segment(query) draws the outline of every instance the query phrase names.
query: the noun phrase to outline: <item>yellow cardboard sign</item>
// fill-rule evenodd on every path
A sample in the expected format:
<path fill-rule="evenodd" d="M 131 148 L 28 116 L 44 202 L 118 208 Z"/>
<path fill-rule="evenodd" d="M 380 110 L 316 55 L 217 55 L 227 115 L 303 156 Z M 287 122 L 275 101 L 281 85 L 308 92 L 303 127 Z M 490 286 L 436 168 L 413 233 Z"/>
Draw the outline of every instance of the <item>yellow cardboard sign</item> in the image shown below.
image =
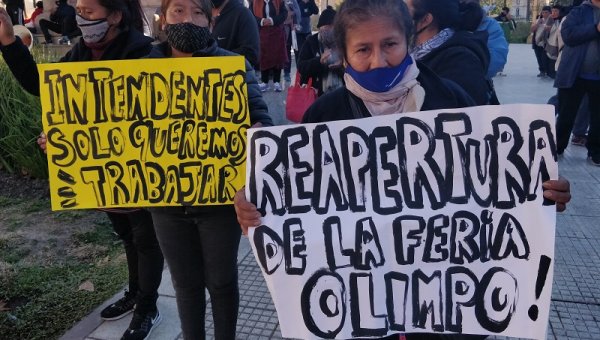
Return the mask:
<path fill-rule="evenodd" d="M 42 109 L 44 129 L 46 133 L 52 206 L 53 210 L 95 208 L 137 207 L 191 205 L 215 205 L 232 203 L 235 192 L 244 185 L 246 153 L 246 132 L 249 124 L 244 57 L 212 57 L 208 58 L 181 58 L 65 63 L 39 65 Z"/>

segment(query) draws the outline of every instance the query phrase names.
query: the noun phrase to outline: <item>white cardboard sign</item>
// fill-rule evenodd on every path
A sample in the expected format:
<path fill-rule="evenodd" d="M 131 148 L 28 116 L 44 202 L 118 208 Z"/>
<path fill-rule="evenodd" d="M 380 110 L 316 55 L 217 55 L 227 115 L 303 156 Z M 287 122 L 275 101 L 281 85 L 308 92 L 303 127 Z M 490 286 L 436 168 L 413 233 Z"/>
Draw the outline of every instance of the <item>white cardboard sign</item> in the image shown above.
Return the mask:
<path fill-rule="evenodd" d="M 283 337 L 296 338 L 331 338 L 376 337 L 402 332 L 490 334 L 540 339 L 545 337 L 552 288 L 555 226 L 555 205 L 542 197 L 542 181 L 557 178 L 554 111 L 548 105 L 503 105 L 391 115 L 355 120 L 249 129 L 246 196 L 264 215 L 261 226 L 250 229 L 249 238 L 277 309 Z"/>

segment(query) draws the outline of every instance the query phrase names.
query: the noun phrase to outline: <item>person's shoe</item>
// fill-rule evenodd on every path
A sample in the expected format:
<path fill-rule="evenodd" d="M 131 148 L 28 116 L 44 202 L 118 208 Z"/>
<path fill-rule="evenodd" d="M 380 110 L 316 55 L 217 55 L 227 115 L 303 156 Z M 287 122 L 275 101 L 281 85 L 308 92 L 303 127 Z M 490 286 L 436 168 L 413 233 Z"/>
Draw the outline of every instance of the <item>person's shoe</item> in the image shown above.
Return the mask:
<path fill-rule="evenodd" d="M 288 82 L 289 83 L 291 82 L 291 78 L 290 73 L 284 73 L 284 81 Z"/>
<path fill-rule="evenodd" d="M 543 72 L 541 72 L 537 74 L 537 77 L 544 77 L 545 75 L 545 73 Z"/>
<path fill-rule="evenodd" d="M 121 318 L 129 314 L 134 311 L 135 305 L 135 298 L 134 294 L 127 291 L 125 291 L 125 295 L 120 299 L 102 310 L 100 315 L 103 320 L 116 320 Z"/>
<path fill-rule="evenodd" d="M 571 144 L 579 146 L 585 146 L 587 141 L 587 137 L 585 136 L 576 136 L 574 135 L 571 140 Z"/>
<path fill-rule="evenodd" d="M 274 90 L 277 92 L 282 92 L 282 87 L 280 83 L 279 82 L 275 82 L 274 85 Z"/>
<path fill-rule="evenodd" d="M 160 323 L 162 319 L 160 314 L 158 310 L 144 314 L 135 312 L 128 328 L 122 336 L 121 340 L 140 340 L 147 339 L 150 335 L 153 329 Z"/>
<path fill-rule="evenodd" d="M 501 77 L 506 77 L 507 75 L 508 74 L 501 72 L 503 71 L 499 71 L 496 75 L 496 76 Z"/>
<path fill-rule="evenodd" d="M 268 89 L 268 84 L 261 82 L 259 82 L 259 88 L 261 92 L 266 92 Z"/>
<path fill-rule="evenodd" d="M 600 157 L 598 157 L 588 156 L 588 160 L 591 164 L 595 166 L 599 166 L 600 168 Z"/>
<path fill-rule="evenodd" d="M 71 44 L 69 38 L 65 36 L 64 36 L 60 39 L 59 39 L 58 43 L 61 45 L 69 45 Z"/>

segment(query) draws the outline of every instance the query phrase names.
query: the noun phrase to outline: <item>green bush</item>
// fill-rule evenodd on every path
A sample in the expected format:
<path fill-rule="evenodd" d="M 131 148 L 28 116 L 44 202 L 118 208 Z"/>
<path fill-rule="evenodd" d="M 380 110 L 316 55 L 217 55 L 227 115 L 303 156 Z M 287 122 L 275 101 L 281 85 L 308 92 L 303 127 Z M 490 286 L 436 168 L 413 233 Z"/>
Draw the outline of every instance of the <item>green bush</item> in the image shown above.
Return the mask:
<path fill-rule="evenodd" d="M 39 99 L 23 90 L 11 73 L 3 59 L 0 63 L 0 167 L 11 173 L 19 173 L 39 178 L 48 178 L 46 159 L 35 142 L 42 129 L 41 118 L 41 108 Z M 56 55 L 41 47 L 36 47 L 33 52 L 35 59 L 41 62 L 52 62 L 58 59 Z"/>
<path fill-rule="evenodd" d="M 505 35 L 509 43 L 527 43 L 528 36 L 530 35 L 530 31 L 531 23 L 524 21 L 518 21 L 514 30 L 511 30 L 507 27 L 508 23 L 503 24 L 503 30 L 505 31 Z"/>

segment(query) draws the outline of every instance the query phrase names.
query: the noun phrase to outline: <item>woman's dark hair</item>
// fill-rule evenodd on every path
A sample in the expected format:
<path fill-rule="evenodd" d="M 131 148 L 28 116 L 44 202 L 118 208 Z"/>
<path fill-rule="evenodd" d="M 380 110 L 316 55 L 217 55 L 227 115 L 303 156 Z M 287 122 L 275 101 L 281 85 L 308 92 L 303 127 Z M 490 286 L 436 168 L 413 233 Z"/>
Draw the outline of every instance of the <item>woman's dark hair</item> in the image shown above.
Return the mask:
<path fill-rule="evenodd" d="M 475 2 L 465 2 L 459 3 L 459 0 L 413 0 L 414 13 L 413 18 L 415 22 L 420 20 L 429 13 L 433 18 L 432 24 L 440 30 L 448 28 L 459 30 L 463 30 L 474 31 L 479 25 L 483 18 L 483 11 L 480 5 Z"/>
<path fill-rule="evenodd" d="M 121 28 L 132 28 L 144 33 L 144 23 L 148 23 L 144 14 L 139 0 L 99 0 L 99 4 L 111 13 L 117 12 L 121 12 L 122 16 L 119 26 Z"/>
<path fill-rule="evenodd" d="M 342 4 L 334 20 L 333 26 L 335 37 L 335 42 L 343 56 L 346 57 L 346 33 L 348 29 L 361 25 L 366 21 L 373 18 L 381 19 L 386 18 L 392 20 L 398 29 L 405 34 L 406 42 L 408 44 L 413 28 L 411 16 L 405 3 L 401 0 L 345 0 Z"/>
<path fill-rule="evenodd" d="M 213 6 L 211 1 L 209 0 L 190 0 L 192 1 L 204 12 L 208 20 L 209 27 L 211 25 L 212 21 L 212 10 Z M 172 0 L 161 0 L 161 5 L 160 10 L 163 17 L 166 16 L 166 12 Z"/>

